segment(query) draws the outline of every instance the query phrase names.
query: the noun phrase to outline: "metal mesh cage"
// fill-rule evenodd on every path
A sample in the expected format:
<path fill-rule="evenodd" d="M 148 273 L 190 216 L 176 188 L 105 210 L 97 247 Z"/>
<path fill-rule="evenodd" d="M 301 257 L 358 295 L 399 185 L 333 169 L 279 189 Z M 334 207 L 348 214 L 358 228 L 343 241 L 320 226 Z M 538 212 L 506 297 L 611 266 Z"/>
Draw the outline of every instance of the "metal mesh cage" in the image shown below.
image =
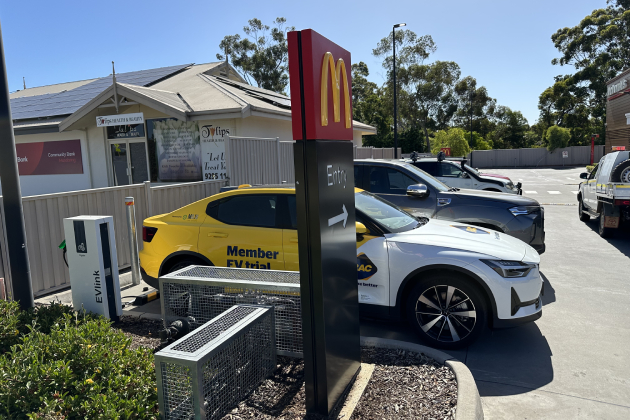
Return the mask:
<path fill-rule="evenodd" d="M 277 353 L 285 356 L 302 357 L 302 333 L 299 273 L 294 272 L 238 269 L 192 266 L 160 278 L 160 292 L 163 318 L 166 326 L 178 319 L 186 318 L 194 330 L 234 305 L 240 304 L 273 306 L 275 314 L 276 344 Z"/>
<path fill-rule="evenodd" d="M 230 409 L 251 392 L 267 377 L 274 371 L 276 364 L 276 355 L 274 341 L 274 313 L 270 308 L 247 306 L 233 306 L 223 313 L 164 349 L 155 354 L 155 361 L 160 411 L 163 419 L 167 420 L 182 419 L 217 419 L 223 417 Z"/>

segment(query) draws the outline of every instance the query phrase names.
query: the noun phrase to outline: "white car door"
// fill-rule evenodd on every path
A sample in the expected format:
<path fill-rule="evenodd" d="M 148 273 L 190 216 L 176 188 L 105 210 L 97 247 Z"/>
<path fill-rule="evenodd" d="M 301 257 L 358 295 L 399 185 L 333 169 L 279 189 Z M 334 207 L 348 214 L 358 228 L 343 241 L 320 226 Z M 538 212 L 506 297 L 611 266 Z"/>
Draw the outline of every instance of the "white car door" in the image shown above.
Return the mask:
<path fill-rule="evenodd" d="M 473 182 L 466 172 L 464 172 L 458 164 L 451 162 L 440 162 L 440 177 L 439 179 L 447 185 L 451 187 L 466 189 L 473 189 Z"/>
<path fill-rule="evenodd" d="M 373 236 L 368 233 L 361 238 L 357 238 L 357 271 L 359 303 L 364 304 L 389 306 L 389 262 L 387 244 L 386 238 L 382 236 Z"/>

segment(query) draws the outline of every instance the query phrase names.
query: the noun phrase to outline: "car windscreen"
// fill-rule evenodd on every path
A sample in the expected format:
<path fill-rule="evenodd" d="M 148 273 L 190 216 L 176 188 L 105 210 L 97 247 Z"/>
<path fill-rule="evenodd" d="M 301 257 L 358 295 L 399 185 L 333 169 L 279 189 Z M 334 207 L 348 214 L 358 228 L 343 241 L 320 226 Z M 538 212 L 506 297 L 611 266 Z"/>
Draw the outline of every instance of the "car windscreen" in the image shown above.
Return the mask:
<path fill-rule="evenodd" d="M 478 170 L 469 166 L 470 165 L 465 164 L 464 167 L 468 170 L 478 175 L 480 174 Z"/>
<path fill-rule="evenodd" d="M 367 192 L 363 191 L 355 194 L 355 205 L 356 209 L 371 219 L 375 223 L 391 233 L 395 233 L 407 231 L 415 228 L 419 226 L 420 222 L 411 215 L 398 207 Z"/>
<path fill-rule="evenodd" d="M 412 172 L 418 176 L 426 183 L 430 185 L 437 190 L 441 192 L 448 191 L 449 187 L 426 172 L 412 165 L 408 164 L 403 165 L 408 171 Z"/>

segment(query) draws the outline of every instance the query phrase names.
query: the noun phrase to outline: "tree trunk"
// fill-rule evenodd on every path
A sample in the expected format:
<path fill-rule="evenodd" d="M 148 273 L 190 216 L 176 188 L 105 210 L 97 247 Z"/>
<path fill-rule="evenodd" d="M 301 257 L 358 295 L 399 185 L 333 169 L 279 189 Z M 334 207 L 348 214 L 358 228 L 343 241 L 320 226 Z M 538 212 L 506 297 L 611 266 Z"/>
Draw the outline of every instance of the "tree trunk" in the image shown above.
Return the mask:
<path fill-rule="evenodd" d="M 423 121 L 422 123 L 422 128 L 424 132 L 426 139 L 426 141 L 427 153 L 431 153 L 431 148 L 430 141 L 428 133 L 428 130 L 426 129 L 426 125 Z"/>

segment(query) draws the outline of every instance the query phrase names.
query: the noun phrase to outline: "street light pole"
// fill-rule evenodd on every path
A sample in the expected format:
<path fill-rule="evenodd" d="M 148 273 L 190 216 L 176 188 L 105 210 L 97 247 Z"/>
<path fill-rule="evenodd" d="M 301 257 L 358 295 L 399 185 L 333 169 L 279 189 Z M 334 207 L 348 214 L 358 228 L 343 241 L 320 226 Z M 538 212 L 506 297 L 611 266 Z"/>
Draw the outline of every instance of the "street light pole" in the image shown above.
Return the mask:
<path fill-rule="evenodd" d="M 393 26 L 393 84 L 394 94 L 393 96 L 394 100 L 393 104 L 394 108 L 394 158 L 398 160 L 398 150 L 397 115 L 397 99 L 396 76 L 396 66 L 395 43 L 395 28 L 406 26 L 406 23 L 401 23 Z"/>
<path fill-rule="evenodd" d="M 0 217 L 4 217 L 6 230 L 8 258 L 9 257 L 13 299 L 19 302 L 21 309 L 34 308 L 34 303 L 27 247 L 19 176 L 14 135 L 11 114 L 8 84 L 2 39 L 1 28 L 0 29 L 0 151 L 0 180 L 2 189 L 4 213 Z"/>
<path fill-rule="evenodd" d="M 470 143 L 472 146 L 473 140 L 473 93 L 471 90 L 470 97 Z"/>

